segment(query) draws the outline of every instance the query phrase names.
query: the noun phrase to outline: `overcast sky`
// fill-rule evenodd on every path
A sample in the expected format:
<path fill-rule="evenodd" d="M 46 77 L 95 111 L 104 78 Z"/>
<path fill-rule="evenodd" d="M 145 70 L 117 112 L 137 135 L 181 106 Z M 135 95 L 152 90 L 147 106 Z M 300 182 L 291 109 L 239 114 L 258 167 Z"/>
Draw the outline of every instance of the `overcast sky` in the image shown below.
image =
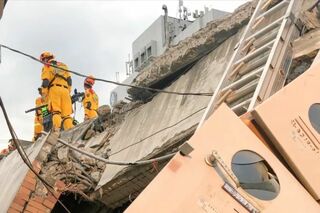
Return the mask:
<path fill-rule="evenodd" d="M 56 56 L 57 60 L 67 64 L 69 69 L 111 80 L 115 80 L 115 73 L 119 71 L 122 81 L 125 77 L 125 68 L 124 63 L 131 52 L 131 44 L 149 25 L 163 13 L 162 4 L 168 5 L 169 15 L 177 17 L 178 0 L 164 1 L 110 1 L 40 0 L 36 1 L 28 0 L 9 0 L 0 23 L 0 43 L 7 45 L 38 57 L 42 51 L 52 51 Z M 2 49 L 0 69 L 0 94 L 6 107 L 14 128 L 21 139 L 31 140 L 33 133 L 33 125 L 34 113 L 24 114 L 25 110 L 34 107 L 34 103 L 37 96 L 37 89 L 40 85 L 41 64 L 18 54 Z M 185 6 L 192 10 L 203 10 L 204 6 L 231 12 L 247 0 L 237 0 L 199 1 L 184 1 Z M 100 99 L 100 104 L 109 104 L 109 93 L 115 86 L 98 82 L 94 87 Z M 1 112 L 0 119 L 0 140 L 10 138 L 8 131 Z M 73 75 L 74 88 L 82 91 L 83 79 Z M 78 107 L 77 117 L 81 122 L 83 109 Z"/>

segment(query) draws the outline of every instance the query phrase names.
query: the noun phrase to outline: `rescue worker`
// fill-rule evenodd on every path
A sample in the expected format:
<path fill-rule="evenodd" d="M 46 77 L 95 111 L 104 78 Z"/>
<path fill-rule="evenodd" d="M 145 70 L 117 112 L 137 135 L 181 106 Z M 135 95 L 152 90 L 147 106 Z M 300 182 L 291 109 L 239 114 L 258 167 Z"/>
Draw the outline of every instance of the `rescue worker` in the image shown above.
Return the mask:
<path fill-rule="evenodd" d="M 61 127 L 65 130 L 69 129 L 73 127 L 73 120 L 70 115 L 72 114 L 72 107 L 70 93 L 71 92 L 72 80 L 69 72 L 58 68 L 68 69 L 67 65 L 56 61 L 53 54 L 49 52 L 43 52 L 40 57 L 40 60 L 47 64 L 43 65 L 41 78 L 42 80 L 42 88 L 44 88 L 44 92 L 48 94 L 48 108 L 52 115 L 53 130 L 59 132 Z M 53 67 L 49 65 L 54 65 L 60 68 Z"/>
<path fill-rule="evenodd" d="M 85 116 L 85 120 L 97 117 L 97 111 L 99 103 L 98 102 L 98 97 L 97 95 L 92 88 L 95 82 L 94 77 L 92 76 L 88 76 L 84 81 L 84 85 L 85 93 L 84 98 L 82 102 L 84 107 Z"/>
<path fill-rule="evenodd" d="M 14 144 L 12 140 L 10 140 L 7 148 L 4 149 L 0 151 L 0 160 L 8 155 L 13 151 L 16 149 Z"/>
<path fill-rule="evenodd" d="M 33 141 L 36 141 L 41 135 L 41 131 L 43 131 L 43 119 L 41 109 L 39 109 L 35 111 L 34 128 L 34 134 Z M 37 98 L 35 102 L 36 107 L 42 106 L 46 104 L 47 103 L 45 99 L 45 97 L 42 92 L 42 88 L 38 88 L 38 90 L 40 97 Z"/>

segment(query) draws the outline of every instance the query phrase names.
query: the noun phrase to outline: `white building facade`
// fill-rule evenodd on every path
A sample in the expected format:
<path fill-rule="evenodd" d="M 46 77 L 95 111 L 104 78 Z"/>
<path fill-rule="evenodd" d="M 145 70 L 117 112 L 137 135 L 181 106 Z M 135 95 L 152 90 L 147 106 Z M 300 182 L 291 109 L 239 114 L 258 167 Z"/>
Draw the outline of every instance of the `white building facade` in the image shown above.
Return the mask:
<path fill-rule="evenodd" d="M 162 15 L 151 24 L 132 44 L 132 54 L 133 58 L 132 61 L 133 71 L 127 79 L 122 83 L 130 84 L 133 80 L 138 74 L 147 64 L 151 62 L 153 58 L 158 56 L 164 53 L 167 48 L 171 45 L 176 45 L 180 41 L 185 39 L 202 28 L 206 26 L 208 22 L 219 19 L 229 14 L 230 13 L 218 10 L 212 9 L 200 13 L 194 21 L 190 21 L 166 16 Z M 127 91 L 128 87 L 118 86 L 111 92 L 110 99 L 110 105 L 113 106 L 120 101 L 129 101 Z"/>

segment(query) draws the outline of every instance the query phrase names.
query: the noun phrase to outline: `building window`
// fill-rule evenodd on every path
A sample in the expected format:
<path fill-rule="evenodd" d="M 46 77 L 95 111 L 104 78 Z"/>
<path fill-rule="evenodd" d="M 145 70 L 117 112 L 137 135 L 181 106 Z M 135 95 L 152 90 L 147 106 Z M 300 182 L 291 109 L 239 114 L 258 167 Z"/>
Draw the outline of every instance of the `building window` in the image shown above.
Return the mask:
<path fill-rule="evenodd" d="M 152 56 L 152 50 L 151 46 L 147 48 L 147 54 L 148 58 Z"/>
<path fill-rule="evenodd" d="M 139 65 L 139 58 L 137 57 L 134 61 L 134 66 L 136 69 Z"/>
<path fill-rule="evenodd" d="M 238 152 L 233 156 L 231 166 L 233 172 L 239 180 L 240 185 L 246 192 L 259 199 L 264 200 L 271 200 L 275 198 L 279 194 L 280 190 L 280 186 L 278 178 L 273 170 L 266 160 L 256 153 L 252 151 L 247 150 L 243 150 Z"/>
<path fill-rule="evenodd" d="M 146 59 L 146 53 L 144 51 L 141 55 L 141 63 L 143 63 Z"/>

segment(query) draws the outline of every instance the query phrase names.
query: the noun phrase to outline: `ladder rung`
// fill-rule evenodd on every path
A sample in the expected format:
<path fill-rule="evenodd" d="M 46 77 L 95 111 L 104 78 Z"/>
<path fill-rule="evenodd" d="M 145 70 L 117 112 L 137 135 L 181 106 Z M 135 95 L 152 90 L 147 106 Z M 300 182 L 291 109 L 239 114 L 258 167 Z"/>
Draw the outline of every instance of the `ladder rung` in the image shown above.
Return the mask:
<path fill-rule="evenodd" d="M 261 19 L 256 19 L 256 21 L 252 27 L 251 29 L 254 31 L 255 29 L 256 31 L 256 28 L 266 19 L 263 17 L 259 18 Z"/>
<path fill-rule="evenodd" d="M 225 101 L 225 99 L 234 91 L 230 90 L 227 91 L 223 94 L 222 95 L 220 91 L 221 96 L 217 102 L 216 106 L 218 106 Z"/>
<path fill-rule="evenodd" d="M 250 61 L 245 68 L 239 71 L 238 75 L 242 76 L 247 74 L 260 67 L 266 63 L 269 56 L 270 55 L 266 54 L 260 58 L 259 59 L 254 61 Z"/>
<path fill-rule="evenodd" d="M 264 10 L 266 10 L 269 5 L 270 7 L 270 4 L 274 1 L 272 0 L 266 0 L 266 1 L 262 7 L 259 9 Z"/>
<path fill-rule="evenodd" d="M 278 33 L 279 32 L 275 29 L 269 32 L 268 33 L 266 36 L 262 36 L 258 39 L 257 39 L 253 42 L 253 46 L 257 47 L 261 46 L 266 43 L 276 38 L 276 37 Z"/>
<path fill-rule="evenodd" d="M 238 64 L 229 75 L 229 79 L 231 79 L 235 77 L 239 72 L 240 70 L 245 64 L 243 61 L 242 63 Z"/>
<path fill-rule="evenodd" d="M 258 16 L 256 19 L 259 19 L 266 16 L 271 14 L 279 10 L 284 6 L 287 4 L 289 4 L 289 1 L 288 0 L 284 0 L 280 3 L 278 3 L 278 4 L 267 11 Z"/>
<path fill-rule="evenodd" d="M 253 44 L 256 39 L 254 38 L 251 39 L 251 40 L 247 42 L 247 44 L 243 47 L 241 51 L 244 53 L 246 53 L 249 49 L 252 44 Z"/>
<path fill-rule="evenodd" d="M 278 29 L 276 28 L 273 29 L 264 35 L 263 35 L 256 39 L 257 38 L 252 38 L 251 40 L 247 42 L 245 48 L 244 46 L 243 50 L 246 50 L 252 47 L 253 46 L 257 48 L 270 41 L 276 38 L 276 37 L 278 33 Z"/>
<path fill-rule="evenodd" d="M 260 54 L 266 51 L 271 48 L 272 48 L 272 45 L 275 41 L 275 39 L 271 41 L 264 45 L 265 46 L 260 47 L 253 52 L 250 53 L 244 57 L 240 59 L 236 62 L 235 61 L 235 65 L 236 65 L 244 61 L 250 60 Z"/>
<path fill-rule="evenodd" d="M 236 81 L 222 89 L 221 92 L 224 92 L 230 89 L 234 89 L 234 88 L 242 86 L 252 79 L 253 78 L 258 75 L 262 72 L 264 67 L 262 67 L 253 72 Z"/>
<path fill-rule="evenodd" d="M 252 98 L 250 98 L 232 107 L 231 109 L 236 112 L 238 109 L 243 108 L 246 110 L 248 109 L 246 108 L 245 107 L 245 106 L 250 104 Z"/>
<path fill-rule="evenodd" d="M 252 35 L 248 37 L 245 41 L 246 42 L 250 41 L 253 38 L 257 38 L 262 35 L 263 35 L 268 32 L 279 26 L 280 26 L 281 22 L 286 16 L 285 15 L 281 17 L 275 21 L 268 25 Z"/>
<path fill-rule="evenodd" d="M 252 80 L 249 84 L 245 85 L 239 89 L 235 91 L 234 91 L 230 94 L 228 96 L 225 100 L 225 102 L 229 104 L 233 103 L 243 97 L 253 92 L 254 92 L 255 89 L 259 81 L 259 79 Z"/>

